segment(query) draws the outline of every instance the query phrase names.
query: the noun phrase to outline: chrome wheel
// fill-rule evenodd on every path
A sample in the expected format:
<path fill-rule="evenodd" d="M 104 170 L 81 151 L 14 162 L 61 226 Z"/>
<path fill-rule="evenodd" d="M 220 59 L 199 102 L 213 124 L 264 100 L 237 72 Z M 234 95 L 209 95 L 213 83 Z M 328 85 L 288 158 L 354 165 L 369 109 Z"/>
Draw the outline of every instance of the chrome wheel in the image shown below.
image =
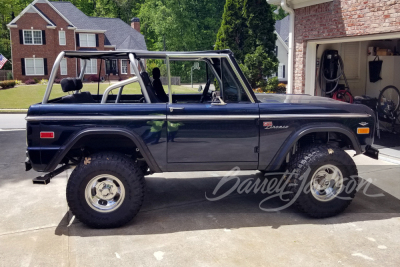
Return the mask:
<path fill-rule="evenodd" d="M 342 173 L 338 167 L 328 164 L 330 165 L 325 165 L 317 169 L 310 181 L 310 187 L 312 195 L 319 201 L 326 202 L 334 199 L 342 191 L 343 187 L 343 177 Z"/>
<path fill-rule="evenodd" d="M 87 185 L 85 191 L 85 197 L 86 201 L 91 208 L 99 212 L 111 212 L 117 209 L 122 203 L 125 197 L 125 189 L 121 181 L 116 177 L 112 175 L 106 174 L 102 174 L 104 175 L 99 175 L 91 179 Z"/>

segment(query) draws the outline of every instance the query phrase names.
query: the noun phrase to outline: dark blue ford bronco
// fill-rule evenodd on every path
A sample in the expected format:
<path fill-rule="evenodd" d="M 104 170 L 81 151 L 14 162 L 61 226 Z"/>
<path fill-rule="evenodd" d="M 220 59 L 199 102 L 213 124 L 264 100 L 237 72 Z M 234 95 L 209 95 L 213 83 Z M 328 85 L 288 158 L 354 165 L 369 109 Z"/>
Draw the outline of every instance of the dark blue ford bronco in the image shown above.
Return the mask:
<path fill-rule="evenodd" d="M 59 54 L 53 67 L 43 101 L 30 107 L 27 116 L 27 153 L 26 168 L 48 173 L 33 179 L 34 183 L 48 184 L 51 178 L 67 168 L 75 166 L 68 180 L 66 194 L 70 210 L 83 223 L 96 228 L 118 227 L 128 222 L 138 213 L 143 201 L 145 190 L 145 175 L 164 172 L 208 171 L 226 171 L 238 166 L 242 170 L 258 170 L 264 173 L 283 172 L 288 195 L 301 210 L 313 217 L 321 218 L 338 214 L 348 206 L 356 193 L 357 169 L 354 162 L 345 149 L 354 150 L 356 155 L 363 153 L 377 158 L 377 150 L 371 147 L 374 139 L 375 119 L 373 111 L 366 106 L 346 103 L 326 98 L 303 95 L 255 94 L 240 69 L 231 51 L 188 52 L 114 51 L 66 51 Z M 101 67 L 108 73 L 113 70 L 109 66 L 120 67 L 120 73 L 130 74 L 131 78 L 109 85 L 102 93 L 85 91 L 84 74 L 101 73 Z M 53 84 L 63 58 L 75 58 L 80 71 L 76 78 L 61 79 L 61 89 L 57 86 L 53 90 L 62 90 L 66 96 L 50 99 Z"/>

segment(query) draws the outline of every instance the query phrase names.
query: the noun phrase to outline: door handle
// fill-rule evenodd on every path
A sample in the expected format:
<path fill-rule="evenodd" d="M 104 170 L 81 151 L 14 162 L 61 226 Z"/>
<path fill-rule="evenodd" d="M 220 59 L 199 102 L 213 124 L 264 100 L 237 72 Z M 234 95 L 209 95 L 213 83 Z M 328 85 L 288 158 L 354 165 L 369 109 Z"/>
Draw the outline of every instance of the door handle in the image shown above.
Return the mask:
<path fill-rule="evenodd" d="M 175 110 L 184 110 L 184 107 L 169 107 L 171 113 L 172 112 Z"/>

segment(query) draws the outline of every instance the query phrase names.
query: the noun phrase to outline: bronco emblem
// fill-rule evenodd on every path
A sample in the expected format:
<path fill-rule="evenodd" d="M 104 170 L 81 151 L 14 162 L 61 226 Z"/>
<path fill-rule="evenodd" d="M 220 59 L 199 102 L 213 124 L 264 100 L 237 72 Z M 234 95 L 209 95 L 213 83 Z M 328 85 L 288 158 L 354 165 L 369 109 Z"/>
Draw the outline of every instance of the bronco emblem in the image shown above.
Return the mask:
<path fill-rule="evenodd" d="M 273 123 L 271 122 L 263 122 L 263 127 L 265 127 L 265 129 L 285 129 L 289 127 L 290 126 L 273 126 Z"/>

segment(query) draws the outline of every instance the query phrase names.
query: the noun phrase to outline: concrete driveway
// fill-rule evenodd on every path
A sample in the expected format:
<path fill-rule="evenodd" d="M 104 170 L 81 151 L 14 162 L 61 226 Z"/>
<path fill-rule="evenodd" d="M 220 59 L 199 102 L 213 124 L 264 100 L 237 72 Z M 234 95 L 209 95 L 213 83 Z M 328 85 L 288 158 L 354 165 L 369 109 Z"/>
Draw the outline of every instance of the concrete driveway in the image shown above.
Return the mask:
<path fill-rule="evenodd" d="M 374 179 L 366 193 L 385 195 L 380 197 L 370 197 L 359 191 L 351 206 L 341 215 L 327 219 L 311 219 L 292 208 L 272 213 L 263 212 L 257 207 L 265 195 L 245 195 L 234 194 L 220 201 L 212 202 L 206 200 L 205 193 L 209 197 L 225 172 L 172 173 L 147 176 L 147 194 L 143 208 L 136 218 L 127 225 L 119 229 L 97 230 L 88 228 L 77 220 L 69 213 L 65 197 L 65 189 L 70 170 L 54 178 L 49 185 L 33 185 L 31 179 L 39 174 L 32 171 L 24 172 L 25 131 L 1 131 L 0 138 L 2 153 L 0 159 L 0 266 L 272 266 L 343 266 L 398 266 L 400 262 L 399 246 L 400 234 L 400 188 L 399 183 L 400 165 L 371 159 L 364 156 L 356 157 L 361 177 Z M 258 172 L 240 172 L 241 180 L 258 176 Z M 282 204 L 278 199 L 267 203 L 270 207 Z"/>

